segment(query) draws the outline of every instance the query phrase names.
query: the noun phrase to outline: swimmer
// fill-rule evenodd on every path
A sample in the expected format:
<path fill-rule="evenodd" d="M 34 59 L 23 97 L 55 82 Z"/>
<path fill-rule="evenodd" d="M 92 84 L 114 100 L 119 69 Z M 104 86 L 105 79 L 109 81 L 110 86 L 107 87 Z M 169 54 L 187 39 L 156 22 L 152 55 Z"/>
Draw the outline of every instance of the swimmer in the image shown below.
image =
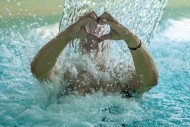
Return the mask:
<path fill-rule="evenodd" d="M 81 40 L 80 44 L 85 50 L 84 54 L 92 50 L 98 51 L 98 44 L 106 40 L 124 40 L 129 49 L 132 56 L 135 68 L 134 72 L 129 70 L 126 74 L 126 79 L 122 79 L 125 81 L 119 81 L 111 82 L 106 79 L 95 79 L 91 73 L 81 69 L 78 66 L 77 70 L 79 70 L 75 80 L 70 81 L 70 88 L 72 88 L 72 91 L 76 91 L 83 95 L 102 90 L 106 94 L 116 92 L 120 92 L 121 94 L 134 92 L 135 93 L 143 93 L 149 91 L 153 87 L 157 85 L 158 79 L 158 75 L 156 67 L 152 58 L 145 48 L 143 46 L 138 38 L 128 29 L 122 25 L 115 19 L 114 19 L 110 13 L 104 12 L 99 18 L 95 12 L 91 11 L 83 16 L 78 20 L 56 36 L 40 49 L 36 55 L 31 63 L 31 71 L 36 78 L 40 80 L 46 80 L 51 81 L 58 73 L 59 75 L 59 70 L 56 70 L 54 67 L 58 57 L 68 44 L 71 41 L 77 38 Z M 96 62 L 97 66 L 100 66 L 100 71 L 107 71 L 104 68 L 104 61 L 105 61 L 104 57 L 97 55 Z M 110 25 L 110 33 L 103 36 L 100 30 L 97 26 L 98 25 Z M 73 79 L 66 70 L 65 74 L 61 73 L 64 80 Z M 89 25 L 89 30 L 88 32 L 85 25 Z M 82 78 L 82 75 L 85 75 L 86 79 Z M 127 82 L 127 84 L 121 85 L 123 82 Z M 101 33 L 100 37 L 96 36 Z M 128 75 L 131 78 L 127 78 Z"/>

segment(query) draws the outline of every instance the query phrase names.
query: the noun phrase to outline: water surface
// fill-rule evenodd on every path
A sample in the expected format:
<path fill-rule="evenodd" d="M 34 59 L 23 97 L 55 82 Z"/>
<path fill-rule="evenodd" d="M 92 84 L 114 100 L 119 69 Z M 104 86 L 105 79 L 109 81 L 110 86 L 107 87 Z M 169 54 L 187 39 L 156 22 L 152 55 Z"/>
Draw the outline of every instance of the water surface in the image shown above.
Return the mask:
<path fill-rule="evenodd" d="M 52 21 L 52 18 L 46 17 L 42 17 L 36 18 L 34 24 L 30 23 L 32 19 L 27 20 L 24 16 L 22 21 L 12 18 L 11 21 L 15 22 L 15 25 L 1 28 L 0 33 L 1 36 L 0 41 L 0 126 L 17 127 L 26 127 L 28 126 L 43 127 L 53 126 L 58 127 L 62 126 L 65 127 L 71 126 L 82 127 L 134 127 L 185 127 L 190 126 L 190 98 L 189 94 L 190 90 L 190 63 L 189 59 L 190 43 L 189 29 L 190 19 L 188 16 L 174 15 L 176 16 L 169 15 L 164 16 L 148 48 L 156 63 L 159 73 L 159 84 L 149 92 L 145 94 L 142 98 L 136 98 L 126 99 L 117 94 L 112 94 L 104 97 L 101 93 L 98 93 L 86 96 L 69 96 L 58 98 L 56 92 L 59 87 L 50 85 L 49 87 L 41 85 L 39 83 L 31 74 L 29 65 L 33 57 L 40 47 L 57 34 L 59 21 Z M 175 10 L 171 10 L 165 14 L 176 13 L 178 12 Z"/>

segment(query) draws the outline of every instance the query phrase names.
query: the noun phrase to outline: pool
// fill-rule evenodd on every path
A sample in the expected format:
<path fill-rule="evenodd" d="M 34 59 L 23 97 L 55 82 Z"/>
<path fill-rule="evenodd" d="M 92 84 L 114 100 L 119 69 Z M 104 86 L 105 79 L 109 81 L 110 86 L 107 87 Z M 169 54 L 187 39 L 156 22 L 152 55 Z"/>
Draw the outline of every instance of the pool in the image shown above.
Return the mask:
<path fill-rule="evenodd" d="M 189 50 L 190 52 L 190 17 L 186 16 L 173 16 L 169 13 L 174 13 L 178 11 L 174 9 L 166 11 L 155 35 L 148 48 L 154 59 L 157 65 L 160 77 L 159 78 L 159 84 L 149 92 L 140 98 L 135 98 L 125 99 L 116 94 L 105 96 L 100 93 L 98 93 L 86 96 L 79 96 L 77 97 L 73 95 L 60 98 L 57 98 L 56 90 L 59 87 L 55 86 L 43 87 L 31 74 L 29 65 L 37 49 L 58 33 L 58 22 L 51 21 L 52 17 L 36 17 L 36 22 L 41 22 L 37 24 L 32 24 L 30 18 L 24 17 L 21 23 L 16 19 L 6 19 L 8 22 L 7 26 L 1 28 L 0 33 L 1 34 L 0 41 L 0 127 L 26 127 L 30 126 L 39 127 L 48 127 L 52 126 L 57 127 L 138 127 L 186 127 L 190 126 L 190 59 Z M 34 45 L 33 42 L 39 42 Z M 10 22 L 14 22 L 13 26 Z"/>

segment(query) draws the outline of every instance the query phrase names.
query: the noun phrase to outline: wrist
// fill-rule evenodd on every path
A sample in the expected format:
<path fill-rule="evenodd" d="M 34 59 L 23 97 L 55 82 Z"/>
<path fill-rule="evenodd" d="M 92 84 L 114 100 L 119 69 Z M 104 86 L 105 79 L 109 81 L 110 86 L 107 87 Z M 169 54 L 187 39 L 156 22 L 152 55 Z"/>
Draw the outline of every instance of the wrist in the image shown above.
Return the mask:
<path fill-rule="evenodd" d="M 140 40 L 136 37 L 138 36 L 136 36 L 130 32 L 126 34 L 129 34 L 126 36 L 128 37 L 123 40 L 127 43 L 127 45 L 132 48 L 133 48 L 137 47 L 140 43 Z"/>
<path fill-rule="evenodd" d="M 69 26 L 66 30 L 61 33 L 61 34 L 65 36 L 66 40 L 69 41 L 74 40 L 76 38 L 73 34 L 72 30 L 71 30 Z"/>
<path fill-rule="evenodd" d="M 139 39 L 139 44 L 135 47 L 130 47 L 128 44 L 128 48 L 131 50 L 136 50 L 140 48 L 141 48 L 142 43 L 141 42 Z"/>

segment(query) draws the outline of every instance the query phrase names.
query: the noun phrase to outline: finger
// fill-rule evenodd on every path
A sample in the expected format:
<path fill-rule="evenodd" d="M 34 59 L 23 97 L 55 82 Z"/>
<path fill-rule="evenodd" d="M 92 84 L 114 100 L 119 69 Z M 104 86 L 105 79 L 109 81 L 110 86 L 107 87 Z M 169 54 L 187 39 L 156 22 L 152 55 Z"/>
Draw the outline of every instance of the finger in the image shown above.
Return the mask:
<path fill-rule="evenodd" d="M 79 26 L 81 26 L 85 25 L 90 22 L 93 22 L 97 24 L 98 17 L 96 13 L 93 11 L 90 12 L 83 16 L 77 21 L 79 24 Z"/>
<path fill-rule="evenodd" d="M 88 33 L 87 35 L 87 39 L 89 39 L 93 40 L 97 42 L 100 42 L 100 38 L 99 38 L 96 36 L 92 34 Z"/>
<path fill-rule="evenodd" d="M 85 25 L 81 27 L 80 31 L 84 33 L 86 33 L 87 36 L 87 30 Z"/>
<path fill-rule="evenodd" d="M 117 30 L 119 26 L 119 25 L 111 21 L 104 20 L 98 23 L 101 25 L 109 25 L 111 29 Z"/>
<path fill-rule="evenodd" d="M 86 17 L 76 22 L 77 23 L 79 27 L 83 26 L 90 22 L 94 21 L 94 19 L 90 17 Z"/>
<path fill-rule="evenodd" d="M 100 20 L 104 19 L 108 19 L 110 16 L 110 14 L 106 12 L 103 13 L 103 14 L 99 16 Z"/>
<path fill-rule="evenodd" d="M 99 16 L 93 11 L 91 12 L 94 14 L 95 18 L 95 23 L 98 24 Z M 94 18 L 93 17 L 93 19 L 94 19 Z"/>
<path fill-rule="evenodd" d="M 93 11 L 91 11 L 94 15 L 96 18 L 97 19 L 98 19 L 98 15 Z"/>
<path fill-rule="evenodd" d="M 100 42 L 101 42 L 105 40 L 111 40 L 112 38 L 111 34 L 106 34 L 102 36 L 101 35 Z"/>
<path fill-rule="evenodd" d="M 86 15 L 92 18 L 96 21 L 97 21 L 98 17 L 96 13 L 93 11 L 92 11 Z"/>
<path fill-rule="evenodd" d="M 98 17 L 96 13 L 93 11 L 90 12 L 81 17 L 80 20 L 82 20 L 88 17 L 92 18 L 93 19 L 95 20 L 93 21 L 97 21 Z"/>
<path fill-rule="evenodd" d="M 80 29 L 78 33 L 76 34 L 77 38 L 81 38 L 85 39 L 88 33 L 87 32 L 85 25 L 81 27 L 80 28 Z"/>
<path fill-rule="evenodd" d="M 107 12 L 104 12 L 99 18 L 99 20 L 100 22 L 104 20 L 111 21 L 117 24 L 118 24 L 118 22 L 115 18 L 114 19 L 112 15 Z"/>

